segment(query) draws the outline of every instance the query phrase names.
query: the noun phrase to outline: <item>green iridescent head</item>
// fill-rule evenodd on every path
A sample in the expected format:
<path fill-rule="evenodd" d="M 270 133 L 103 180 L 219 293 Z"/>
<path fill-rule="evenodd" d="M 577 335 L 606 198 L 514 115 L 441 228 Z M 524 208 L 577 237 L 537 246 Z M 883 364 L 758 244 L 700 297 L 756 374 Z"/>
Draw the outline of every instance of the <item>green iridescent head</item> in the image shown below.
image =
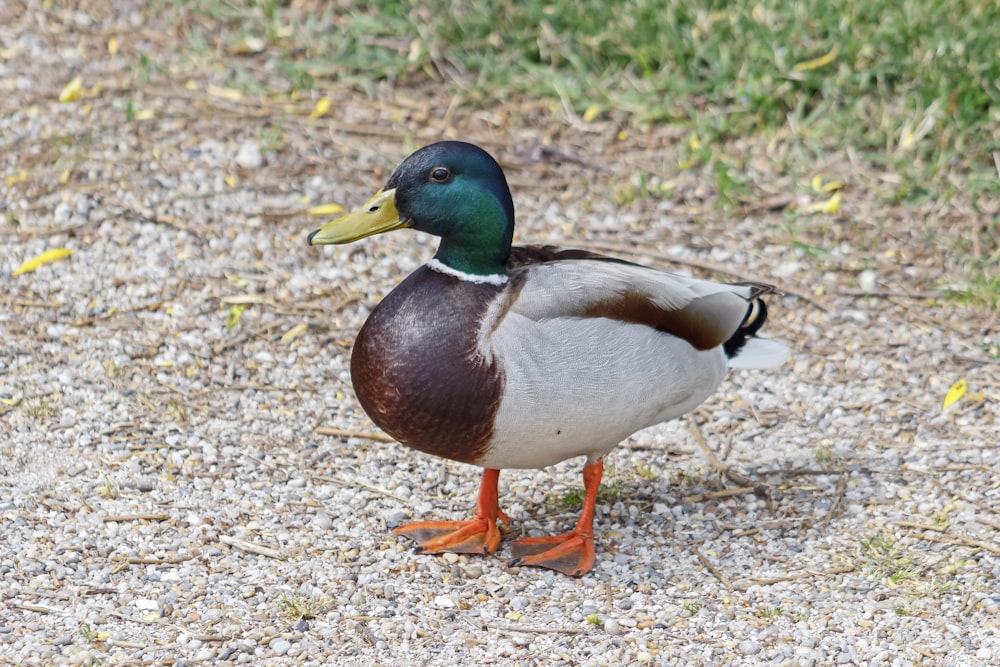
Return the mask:
<path fill-rule="evenodd" d="M 481 148 L 465 142 L 447 141 L 429 145 L 413 153 L 402 162 L 379 192 L 361 207 L 338 219 L 327 223 L 309 235 L 310 244 L 341 244 L 400 228 L 411 228 L 439 236 L 441 242 L 435 258 L 452 269 L 476 275 L 502 274 L 510 249 L 514 223 L 514 208 L 507 182 L 497 162 Z"/>

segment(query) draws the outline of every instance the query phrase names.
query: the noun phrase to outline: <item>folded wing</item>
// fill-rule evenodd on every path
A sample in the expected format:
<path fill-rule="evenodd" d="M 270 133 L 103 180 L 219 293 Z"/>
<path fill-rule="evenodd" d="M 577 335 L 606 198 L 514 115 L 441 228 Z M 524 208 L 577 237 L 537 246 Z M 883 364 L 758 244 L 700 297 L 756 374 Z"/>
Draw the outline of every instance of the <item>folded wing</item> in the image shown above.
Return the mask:
<path fill-rule="evenodd" d="M 512 250 L 509 271 L 516 288 L 516 296 L 509 310 L 535 320 L 563 317 L 601 317 L 645 325 L 683 339 L 699 350 L 708 350 L 725 344 L 739 334 L 742 327 L 753 327 L 747 337 L 758 329 L 767 313 L 758 297 L 774 290 L 771 286 L 754 283 L 723 284 L 673 274 L 579 250 L 558 251 L 548 247 L 538 248 L 517 247 Z M 729 356 L 736 357 L 739 350 L 726 350 Z"/>

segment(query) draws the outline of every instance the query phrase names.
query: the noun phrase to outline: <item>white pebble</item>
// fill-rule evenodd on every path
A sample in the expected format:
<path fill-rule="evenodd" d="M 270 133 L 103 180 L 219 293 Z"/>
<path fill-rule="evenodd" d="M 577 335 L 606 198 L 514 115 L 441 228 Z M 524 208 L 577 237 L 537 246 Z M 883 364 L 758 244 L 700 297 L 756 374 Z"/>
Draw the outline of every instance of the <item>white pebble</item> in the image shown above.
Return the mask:
<path fill-rule="evenodd" d="M 860 271 L 858 278 L 859 285 L 862 290 L 867 293 L 873 293 L 877 288 L 877 273 L 873 270 L 869 270 Z"/>
<path fill-rule="evenodd" d="M 241 167 L 247 169 L 258 169 L 263 165 L 264 159 L 258 143 L 252 140 L 248 140 L 241 144 L 235 159 L 237 164 Z"/>
<path fill-rule="evenodd" d="M 450 597 L 443 595 L 439 595 L 434 598 L 434 602 L 435 606 L 442 608 L 453 608 L 456 606 L 454 601 Z"/>
<path fill-rule="evenodd" d="M 280 637 L 276 637 L 269 642 L 269 647 L 276 655 L 283 655 L 288 652 L 292 644 L 287 640 Z"/>

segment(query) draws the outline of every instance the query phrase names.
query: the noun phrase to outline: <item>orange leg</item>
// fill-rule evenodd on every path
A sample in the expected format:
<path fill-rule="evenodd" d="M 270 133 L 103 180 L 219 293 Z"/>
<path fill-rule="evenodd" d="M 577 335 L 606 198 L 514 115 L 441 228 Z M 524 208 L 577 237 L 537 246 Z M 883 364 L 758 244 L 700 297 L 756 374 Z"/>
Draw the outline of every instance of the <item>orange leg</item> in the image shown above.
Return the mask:
<path fill-rule="evenodd" d="M 585 498 L 580 517 L 573 531 L 555 536 L 529 537 L 518 538 L 512 542 L 512 550 L 514 557 L 510 562 L 511 566 L 521 565 L 547 568 L 572 576 L 582 576 L 591 570 L 595 562 L 595 550 L 593 538 L 593 519 L 599 486 L 603 473 L 603 460 L 584 465 L 583 474 L 585 489 Z"/>
<path fill-rule="evenodd" d="M 437 553 L 441 552 L 470 553 L 485 555 L 494 553 L 499 547 L 501 536 L 497 526 L 497 519 L 508 525 L 510 520 L 498 506 L 498 469 L 485 469 L 481 483 L 477 504 L 476 516 L 473 520 L 459 521 L 421 521 L 409 523 L 393 529 L 394 534 L 406 536 L 414 540 L 417 544 L 415 551 L 419 553 Z"/>

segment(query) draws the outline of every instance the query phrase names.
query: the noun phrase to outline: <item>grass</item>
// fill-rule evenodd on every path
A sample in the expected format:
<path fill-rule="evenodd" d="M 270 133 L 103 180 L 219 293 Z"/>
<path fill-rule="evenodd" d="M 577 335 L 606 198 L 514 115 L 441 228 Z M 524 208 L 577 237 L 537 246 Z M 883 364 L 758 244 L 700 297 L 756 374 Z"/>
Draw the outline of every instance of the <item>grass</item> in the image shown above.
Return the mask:
<path fill-rule="evenodd" d="M 328 611 L 332 605 L 331 601 L 323 597 L 319 598 L 311 596 L 299 595 L 283 595 L 280 601 L 281 607 L 281 614 L 291 622 L 314 619 Z"/>
<path fill-rule="evenodd" d="M 597 503 L 609 504 L 621 498 L 624 485 L 622 481 L 618 480 L 614 480 L 608 483 L 602 483 L 599 487 L 597 495 Z M 584 500 L 586 490 L 582 487 L 574 487 L 570 489 L 560 498 L 556 502 L 567 508 L 575 508 L 581 506 Z M 552 498 L 549 500 L 556 500 Z"/>
<path fill-rule="evenodd" d="M 783 608 L 779 606 L 769 607 L 763 606 L 765 607 L 759 607 L 755 609 L 754 614 L 756 617 L 769 622 L 772 622 L 782 615 L 784 612 Z"/>
<path fill-rule="evenodd" d="M 927 241 L 965 271 L 936 287 L 956 302 L 987 309 L 1000 306 L 1000 231 L 996 223 L 1000 184 L 1000 59 L 996 51 L 995 26 L 1000 24 L 1000 5 L 992 0 L 915 0 L 827 3 L 811 0 L 628 0 L 620 4 L 594 0 L 383 0 L 336 7 L 322 3 L 285 3 L 274 0 L 159 0 L 149 11 L 170 10 L 179 40 L 190 44 L 191 67 L 202 71 L 212 62 L 229 76 L 223 83 L 252 95 L 295 95 L 307 89 L 328 90 L 347 85 L 371 92 L 379 80 L 402 86 L 431 84 L 426 93 L 468 109 L 524 100 L 549 111 L 555 121 L 582 124 L 608 120 L 635 137 L 652 123 L 687 127 L 688 139 L 680 143 L 677 169 L 698 169 L 701 180 L 714 186 L 720 206 L 735 207 L 746 190 L 751 159 L 740 139 L 782 143 L 780 170 L 808 174 L 829 155 L 851 151 L 864 167 L 847 166 L 848 187 L 862 183 L 881 204 L 936 210 L 956 200 L 970 217 L 982 212 L 977 228 L 942 229 L 932 220 L 925 221 Z M 639 172 L 630 183 L 618 186 L 612 197 L 621 206 L 640 199 L 672 198 L 673 183 Z M 271 64 L 266 82 L 259 75 L 261 57 Z M 139 70 L 150 73 L 161 65 L 143 60 Z M 801 211 L 789 213 L 803 225 L 813 224 Z M 854 209 L 850 214 L 864 220 L 867 211 Z M 826 247 L 806 243 L 822 256 Z M 509 122 L 516 125 L 518 112 L 511 110 Z"/>
<path fill-rule="evenodd" d="M 912 582 L 919 577 L 920 571 L 916 564 L 916 558 L 907 553 L 901 544 L 893 538 L 882 533 L 878 533 L 869 538 L 862 538 L 858 540 L 858 559 L 863 565 L 863 569 L 873 578 L 884 582 L 891 588 L 895 588 L 906 582 Z"/>
<path fill-rule="evenodd" d="M 272 0 L 240 3 L 217 0 L 175 1 L 180 13 L 199 17 L 189 36 L 201 49 L 219 24 L 229 28 L 230 52 L 248 44 L 271 50 L 294 85 L 320 85 L 329 80 L 427 79 L 443 81 L 470 104 L 491 105 L 514 94 L 546 99 L 586 118 L 608 116 L 633 123 L 666 122 L 688 124 L 703 141 L 792 128 L 806 143 L 835 144 L 846 137 L 854 146 L 903 164 L 920 157 L 935 169 L 994 169 L 989 150 L 1000 148 L 1000 58 L 996 57 L 994 26 L 1000 23 L 1000 5 L 990 0 L 918 0 L 829 3 L 811 1 L 631 0 L 621 4 L 594 0 L 515 1 L 511 0 L 378 0 L 339 10 L 306 3 L 307 9 L 289 9 Z"/>
<path fill-rule="evenodd" d="M 705 606 L 705 603 L 700 601 L 687 601 L 682 604 L 682 609 L 688 612 L 692 615 L 696 614 L 699 611 Z"/>

